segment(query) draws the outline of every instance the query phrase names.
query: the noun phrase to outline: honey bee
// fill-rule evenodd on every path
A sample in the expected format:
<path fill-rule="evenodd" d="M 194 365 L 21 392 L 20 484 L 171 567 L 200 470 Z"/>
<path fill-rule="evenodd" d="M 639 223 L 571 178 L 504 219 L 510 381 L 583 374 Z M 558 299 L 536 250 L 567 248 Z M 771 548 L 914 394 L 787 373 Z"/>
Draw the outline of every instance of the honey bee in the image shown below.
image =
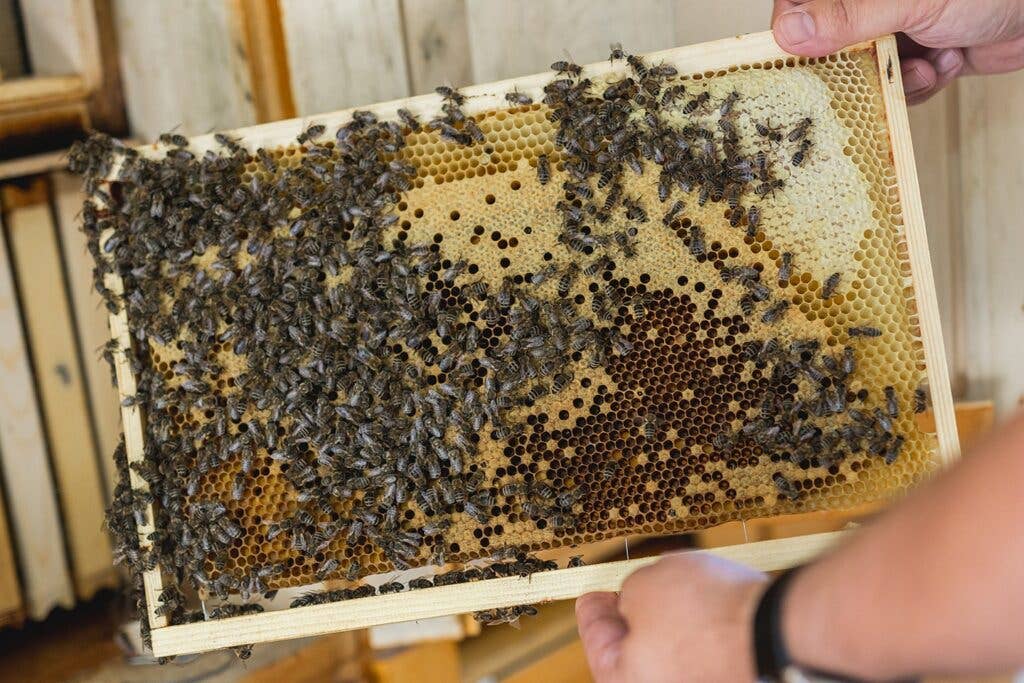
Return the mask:
<path fill-rule="evenodd" d="M 326 126 L 322 124 L 315 124 L 308 127 L 297 136 L 296 140 L 301 144 L 314 140 L 322 135 L 326 131 Z"/>
<path fill-rule="evenodd" d="M 886 464 L 889 465 L 893 464 L 898 458 L 903 447 L 905 440 L 903 436 L 896 436 L 886 450 L 883 457 Z"/>
<path fill-rule="evenodd" d="M 689 101 L 682 109 L 682 114 L 687 115 L 693 114 L 694 112 L 708 103 L 711 97 L 709 92 L 705 91 Z"/>
<path fill-rule="evenodd" d="M 339 561 L 334 558 L 328 558 L 321 563 L 315 573 L 317 580 L 321 581 L 325 580 L 339 568 Z"/>
<path fill-rule="evenodd" d="M 557 289 L 558 296 L 563 298 L 567 296 L 579 271 L 579 265 L 572 261 L 566 268 L 560 277 L 558 282 Z"/>
<path fill-rule="evenodd" d="M 610 53 L 609 62 L 613 63 L 617 60 L 623 60 L 626 58 L 626 54 L 623 49 L 621 43 L 616 42 L 610 45 Z"/>
<path fill-rule="evenodd" d="M 259 148 L 257 151 L 257 155 L 265 171 L 272 174 L 277 172 L 277 164 L 272 155 L 263 148 Z"/>
<path fill-rule="evenodd" d="M 647 76 L 649 69 L 641 57 L 634 55 L 628 55 L 626 58 L 627 63 L 632 69 L 638 78 L 642 80 Z"/>
<path fill-rule="evenodd" d="M 606 481 L 613 479 L 621 468 L 621 463 L 617 460 L 608 460 L 603 466 L 601 471 L 603 480 Z"/>
<path fill-rule="evenodd" d="M 763 323 L 771 324 L 779 321 L 792 304 L 787 300 L 781 300 L 767 309 L 763 314 L 761 319 Z"/>
<path fill-rule="evenodd" d="M 841 280 L 841 273 L 837 272 L 830 275 L 825 281 L 820 292 L 820 299 L 827 300 L 834 296 Z"/>
<path fill-rule="evenodd" d="M 811 118 L 808 117 L 801 120 L 788 135 L 788 142 L 796 142 L 802 140 L 807 137 L 808 132 L 813 122 Z"/>
<path fill-rule="evenodd" d="M 799 148 L 794 154 L 791 159 L 791 165 L 799 167 L 804 163 L 806 155 L 813 143 L 808 139 L 803 139 Z"/>
<path fill-rule="evenodd" d="M 462 106 L 465 102 L 465 96 L 456 89 L 448 85 L 435 87 L 435 92 L 445 100 L 457 106 Z"/>
<path fill-rule="evenodd" d="M 216 133 L 214 136 L 215 141 L 220 145 L 228 149 L 234 154 L 240 153 L 244 153 L 244 148 L 233 138 L 223 133 Z"/>
<path fill-rule="evenodd" d="M 417 118 L 406 108 L 399 108 L 397 114 L 404 125 L 413 132 L 419 132 L 421 129 L 421 125 Z"/>
<path fill-rule="evenodd" d="M 725 117 L 730 116 L 736 103 L 740 98 L 740 93 L 734 90 L 724 100 L 719 110 L 720 116 Z"/>
<path fill-rule="evenodd" d="M 890 418 L 896 418 L 899 414 L 899 407 L 895 390 L 893 386 L 886 386 L 884 389 L 884 393 L 886 401 L 886 409 Z"/>
<path fill-rule="evenodd" d="M 779 269 L 777 281 L 779 287 L 784 287 L 788 285 L 792 276 L 793 268 L 793 254 L 790 252 L 784 252 L 781 256 L 781 264 Z"/>
<path fill-rule="evenodd" d="M 581 555 L 577 555 L 570 557 L 567 563 L 566 568 L 572 568 L 581 567 L 585 565 Z"/>
<path fill-rule="evenodd" d="M 642 222 L 648 222 L 648 216 L 646 211 L 637 199 L 627 197 L 623 199 L 623 205 L 626 209 L 626 215 L 627 219 Z"/>
<path fill-rule="evenodd" d="M 748 221 L 746 233 L 748 237 L 753 238 L 756 234 L 761 218 L 761 210 L 758 206 L 754 205 L 747 210 L 747 217 Z"/>
<path fill-rule="evenodd" d="M 159 141 L 164 144 L 169 146 L 173 146 L 181 148 L 188 147 L 189 143 L 188 139 L 183 135 L 170 132 L 164 133 L 159 136 Z"/>
<path fill-rule="evenodd" d="M 605 255 L 599 257 L 589 264 L 582 271 L 585 276 L 592 277 L 611 266 L 611 260 Z"/>
<path fill-rule="evenodd" d="M 434 583 L 431 579 L 424 577 L 418 577 L 408 581 L 408 587 L 413 590 L 433 587 Z"/>
<path fill-rule="evenodd" d="M 772 143 L 780 143 L 783 139 L 783 135 L 768 123 L 759 122 L 755 124 L 755 128 L 759 136 L 763 137 Z"/>
<path fill-rule="evenodd" d="M 234 476 L 232 484 L 231 495 L 232 499 L 236 501 L 241 500 L 244 494 L 246 478 L 244 473 L 239 473 Z"/>
<path fill-rule="evenodd" d="M 566 192 L 582 199 L 593 199 L 593 191 L 589 185 L 585 183 L 573 183 L 569 181 L 565 181 L 562 187 Z"/>
<path fill-rule="evenodd" d="M 791 501 L 796 501 L 801 497 L 801 493 L 792 482 L 779 472 L 775 472 L 772 476 L 772 480 L 779 494 L 786 497 Z"/>
<path fill-rule="evenodd" d="M 550 167 L 548 158 L 546 154 L 540 154 L 537 159 L 537 173 L 538 179 L 541 185 L 546 185 L 550 179 Z"/>
<path fill-rule="evenodd" d="M 690 243 L 689 248 L 690 252 L 694 257 L 699 258 L 706 254 L 706 247 L 704 239 L 704 231 L 699 225 L 693 225 L 690 229 L 690 236 L 689 234 Z"/>
<path fill-rule="evenodd" d="M 474 118 L 466 118 L 463 124 L 463 129 L 465 132 L 473 142 L 480 143 L 484 142 L 485 136 Z"/>
<path fill-rule="evenodd" d="M 512 105 L 523 106 L 531 105 L 533 102 L 533 98 L 524 93 L 520 93 L 517 89 L 513 89 L 513 90 L 505 94 L 505 100 Z"/>
<path fill-rule="evenodd" d="M 867 338 L 879 337 L 882 335 L 882 331 L 876 327 L 866 326 L 854 326 L 847 329 L 848 334 L 851 338 L 862 337 L 869 337 Z"/>
<path fill-rule="evenodd" d="M 729 221 L 731 227 L 738 227 L 742 221 L 746 213 L 742 206 L 737 207 L 729 210 L 730 219 Z"/>
<path fill-rule="evenodd" d="M 660 421 L 656 416 L 650 415 L 644 419 L 644 425 L 643 425 L 645 440 L 652 442 L 655 440 L 660 425 Z"/>
<path fill-rule="evenodd" d="M 844 347 L 841 365 L 842 372 L 848 376 L 854 373 L 856 366 L 855 354 L 852 347 L 848 346 Z"/>
<path fill-rule="evenodd" d="M 551 70 L 555 71 L 558 75 L 566 75 L 572 78 L 578 78 L 582 73 L 582 68 L 576 64 L 568 60 L 559 60 L 550 65 Z"/>
<path fill-rule="evenodd" d="M 781 179 L 774 179 L 761 183 L 756 186 L 754 190 L 755 194 L 760 197 L 763 197 L 770 194 L 774 197 L 775 191 L 784 187 L 785 185 L 785 181 Z"/>
<path fill-rule="evenodd" d="M 664 215 L 662 219 L 663 224 L 669 225 L 684 208 L 684 204 L 682 200 L 677 200 Z"/>
<path fill-rule="evenodd" d="M 914 412 L 917 414 L 923 413 L 927 408 L 927 391 L 922 387 L 916 387 L 914 394 Z"/>
<path fill-rule="evenodd" d="M 557 270 L 556 266 L 550 264 L 530 275 L 530 283 L 535 286 L 539 286 L 548 280 Z"/>
<path fill-rule="evenodd" d="M 686 94 L 686 86 L 682 84 L 677 84 L 668 88 L 662 93 L 661 100 L 661 106 L 667 107 Z"/>

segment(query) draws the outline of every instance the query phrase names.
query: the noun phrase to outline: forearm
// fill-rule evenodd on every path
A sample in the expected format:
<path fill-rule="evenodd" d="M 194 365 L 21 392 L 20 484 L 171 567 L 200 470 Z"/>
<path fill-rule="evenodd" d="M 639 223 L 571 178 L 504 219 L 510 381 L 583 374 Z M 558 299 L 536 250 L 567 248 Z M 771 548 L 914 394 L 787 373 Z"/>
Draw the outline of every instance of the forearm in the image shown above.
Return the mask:
<path fill-rule="evenodd" d="M 791 587 L 783 613 L 783 628 L 795 661 L 808 666 L 864 677 L 888 678 L 933 672 L 981 673 L 979 665 L 1002 672 L 1024 665 L 1024 417 L 1017 419 L 959 465 L 915 493 L 866 528 L 846 546 L 803 570 Z"/>

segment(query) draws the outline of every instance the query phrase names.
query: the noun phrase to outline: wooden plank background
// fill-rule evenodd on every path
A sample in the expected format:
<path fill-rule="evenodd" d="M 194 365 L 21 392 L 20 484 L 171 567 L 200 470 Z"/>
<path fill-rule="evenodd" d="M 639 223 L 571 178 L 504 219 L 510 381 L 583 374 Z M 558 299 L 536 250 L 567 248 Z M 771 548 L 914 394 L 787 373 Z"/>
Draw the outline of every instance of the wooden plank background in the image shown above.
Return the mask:
<path fill-rule="evenodd" d="M 230 39 L 229 11 L 225 2 L 201 0 L 183 0 L 176 2 L 163 2 L 159 0 L 114 0 L 114 23 L 120 47 L 120 62 L 128 114 L 134 134 L 149 140 L 174 127 L 185 134 L 255 123 L 253 100 L 245 70 L 237 68 L 238 51 Z"/>
<path fill-rule="evenodd" d="M 1024 336 L 1024 278 L 1021 259 L 1024 254 L 1024 230 L 1021 226 L 1022 192 L 1024 183 L 1024 72 L 1014 74 L 963 81 L 960 85 L 959 128 L 963 206 L 960 239 L 963 277 L 956 283 L 963 288 L 965 302 L 960 320 L 967 396 L 973 399 L 992 398 L 1003 413 L 1013 406 L 1024 405 L 1024 354 L 1020 351 Z"/>

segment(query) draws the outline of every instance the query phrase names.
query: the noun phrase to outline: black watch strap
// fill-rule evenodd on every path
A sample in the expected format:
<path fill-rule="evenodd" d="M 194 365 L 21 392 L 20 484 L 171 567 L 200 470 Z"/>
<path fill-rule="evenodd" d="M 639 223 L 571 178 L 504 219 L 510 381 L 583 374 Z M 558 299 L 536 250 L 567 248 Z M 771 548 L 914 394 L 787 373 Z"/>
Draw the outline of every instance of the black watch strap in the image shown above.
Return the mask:
<path fill-rule="evenodd" d="M 753 620 L 753 642 L 757 675 L 759 681 L 781 681 L 785 669 L 792 664 L 782 631 L 781 618 L 782 602 L 793 579 L 797 574 L 799 568 L 793 568 L 779 575 L 768 587 L 760 598 Z"/>

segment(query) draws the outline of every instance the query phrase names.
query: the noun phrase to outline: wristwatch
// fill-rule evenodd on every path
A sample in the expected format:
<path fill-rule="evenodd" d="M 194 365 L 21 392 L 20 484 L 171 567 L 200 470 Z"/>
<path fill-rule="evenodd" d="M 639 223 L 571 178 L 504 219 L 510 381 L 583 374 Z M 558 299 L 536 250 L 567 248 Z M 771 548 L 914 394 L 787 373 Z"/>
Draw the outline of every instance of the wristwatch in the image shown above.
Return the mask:
<path fill-rule="evenodd" d="M 781 574 L 769 585 L 760 598 L 753 621 L 753 644 L 758 683 L 851 682 L 857 680 L 802 667 L 792 661 L 785 640 L 781 625 L 782 605 L 789 587 L 799 568 L 793 568 Z"/>

